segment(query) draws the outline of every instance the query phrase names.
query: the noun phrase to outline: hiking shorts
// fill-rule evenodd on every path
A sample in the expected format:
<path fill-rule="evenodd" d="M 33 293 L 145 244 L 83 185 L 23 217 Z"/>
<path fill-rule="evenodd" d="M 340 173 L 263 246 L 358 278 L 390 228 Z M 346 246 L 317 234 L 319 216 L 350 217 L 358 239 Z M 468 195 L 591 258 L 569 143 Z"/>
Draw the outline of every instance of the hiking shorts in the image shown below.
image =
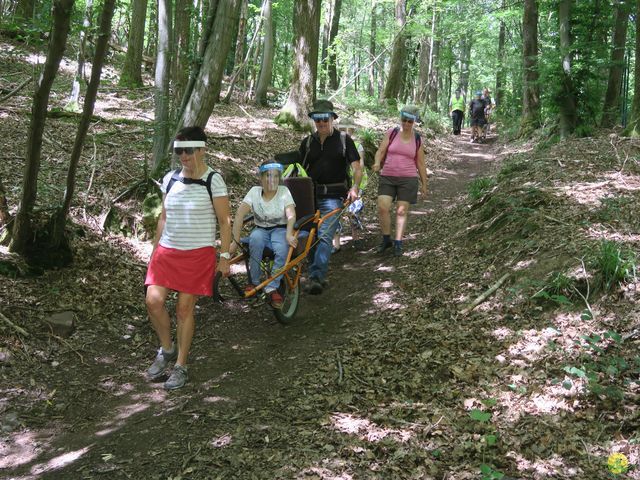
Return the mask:
<path fill-rule="evenodd" d="M 409 177 L 387 176 L 381 175 L 379 181 L 378 195 L 390 196 L 395 201 L 404 201 L 416 205 L 419 187 L 419 181 L 418 177 Z"/>
<path fill-rule="evenodd" d="M 472 118 L 471 121 L 471 126 L 477 126 L 482 127 L 486 122 L 485 118 Z"/>

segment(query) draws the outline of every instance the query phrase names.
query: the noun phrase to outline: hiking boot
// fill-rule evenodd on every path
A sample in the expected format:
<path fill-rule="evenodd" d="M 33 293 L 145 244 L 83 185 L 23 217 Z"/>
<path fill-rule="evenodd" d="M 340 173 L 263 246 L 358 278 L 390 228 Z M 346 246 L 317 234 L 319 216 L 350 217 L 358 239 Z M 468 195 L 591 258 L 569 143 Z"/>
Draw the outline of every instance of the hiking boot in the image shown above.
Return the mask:
<path fill-rule="evenodd" d="M 381 254 L 383 253 L 394 244 L 390 241 L 386 242 L 384 241 L 377 247 L 376 252 L 376 253 Z"/>
<path fill-rule="evenodd" d="M 164 384 L 164 388 L 167 390 L 173 390 L 181 388 L 186 384 L 188 377 L 187 371 L 186 367 L 176 364 L 174 367 L 170 376 Z"/>
<path fill-rule="evenodd" d="M 318 295 L 322 293 L 323 292 L 323 288 L 322 283 L 318 280 L 314 278 L 311 278 L 306 288 L 306 292 L 312 295 Z"/>
<path fill-rule="evenodd" d="M 396 257 L 402 257 L 403 255 L 403 248 L 401 244 L 395 244 L 393 250 L 393 256 Z"/>
<path fill-rule="evenodd" d="M 282 296 L 277 290 L 272 290 L 274 291 L 268 292 L 269 299 L 272 307 L 278 309 L 282 308 L 284 301 L 283 297 Z"/>
<path fill-rule="evenodd" d="M 159 378 L 164 375 L 166 369 L 169 363 L 174 361 L 177 359 L 178 353 L 177 349 L 174 345 L 173 353 L 168 353 L 163 350 L 161 346 L 159 349 L 156 358 L 152 364 L 147 371 L 147 375 L 150 379 L 155 380 Z"/>

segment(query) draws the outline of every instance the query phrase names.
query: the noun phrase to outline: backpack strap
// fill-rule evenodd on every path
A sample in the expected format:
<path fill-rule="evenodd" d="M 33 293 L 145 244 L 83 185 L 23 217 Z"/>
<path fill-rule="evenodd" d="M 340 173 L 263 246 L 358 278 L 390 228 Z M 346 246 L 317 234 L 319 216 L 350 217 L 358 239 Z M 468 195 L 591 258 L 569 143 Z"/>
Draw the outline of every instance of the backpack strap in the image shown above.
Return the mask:
<path fill-rule="evenodd" d="M 168 184 L 166 190 L 165 194 L 168 194 L 173 185 L 176 181 L 180 181 L 180 175 L 182 168 L 180 167 L 173 172 Z"/>
<path fill-rule="evenodd" d="M 191 184 L 198 184 L 206 187 L 210 199 L 213 203 L 212 186 L 212 179 L 215 174 L 221 175 L 218 171 L 212 170 L 208 175 L 206 180 L 189 178 L 181 177 L 180 175 L 182 168 L 180 167 L 173 172 L 168 184 L 166 190 L 165 194 L 168 194 L 174 183 L 178 181 L 186 185 Z"/>
<path fill-rule="evenodd" d="M 414 130 L 415 137 L 416 151 L 415 155 L 414 160 L 416 167 L 418 166 L 418 154 L 422 144 L 421 136 L 416 132 Z"/>
<path fill-rule="evenodd" d="M 305 153 L 304 157 L 302 161 L 302 167 L 305 172 L 309 167 L 310 166 L 307 162 L 308 155 L 310 151 L 311 142 L 312 140 L 313 134 L 311 134 L 307 137 L 306 142 L 305 149 Z"/>
<path fill-rule="evenodd" d="M 388 149 L 391 144 L 398 134 L 400 130 L 400 128 L 396 126 L 390 133 L 389 136 L 389 141 L 387 146 L 387 150 L 385 153 L 385 157 L 382 159 L 380 167 L 382 169 L 383 166 L 386 161 L 386 158 L 388 153 Z"/>

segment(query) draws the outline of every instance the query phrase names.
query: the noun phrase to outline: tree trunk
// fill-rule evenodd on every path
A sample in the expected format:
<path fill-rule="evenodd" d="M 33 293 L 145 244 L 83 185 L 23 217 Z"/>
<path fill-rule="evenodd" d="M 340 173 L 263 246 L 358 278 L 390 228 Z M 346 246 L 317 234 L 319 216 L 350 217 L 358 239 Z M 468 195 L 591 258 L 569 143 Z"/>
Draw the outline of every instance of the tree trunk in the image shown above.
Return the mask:
<path fill-rule="evenodd" d="M 321 0 L 295 0 L 293 20 L 294 34 L 294 65 L 290 91 L 287 101 L 274 121 L 280 124 L 290 124 L 300 126 L 308 124 L 307 113 L 315 98 L 315 90 L 317 75 L 318 50 L 320 23 L 320 12 Z M 307 21 L 301 21 L 297 19 L 307 19 Z"/>
<path fill-rule="evenodd" d="M 102 12 L 99 21 L 99 30 L 92 63 L 91 76 L 86 93 L 82 115 L 78 127 L 70 160 L 65 191 L 62 206 L 52 217 L 52 222 L 50 246 L 55 249 L 68 244 L 65 237 L 65 227 L 75 188 L 77 168 L 93 113 L 103 66 L 111 33 L 111 24 L 114 13 L 116 0 L 104 0 Z"/>
<path fill-rule="evenodd" d="M 437 90 L 437 77 L 436 73 L 437 51 L 439 45 L 436 40 L 437 9 L 436 8 L 437 2 L 434 1 L 432 14 L 431 29 L 429 54 L 428 61 L 428 73 L 427 90 L 424 99 L 433 111 L 432 99 L 434 95 L 433 90 Z M 436 97 L 437 99 L 437 92 Z"/>
<path fill-rule="evenodd" d="M 176 47 L 172 71 L 173 82 L 172 103 L 172 110 L 177 115 L 181 103 L 181 99 L 186 89 L 189 78 L 189 72 L 191 64 L 190 58 L 192 57 L 191 46 L 191 37 L 190 26 L 193 15 L 193 3 L 189 0 L 176 0 L 174 19 L 174 38 L 172 42 Z"/>
<path fill-rule="evenodd" d="M 640 137 L 640 0 L 636 0 L 636 10 L 635 15 L 636 19 L 635 32 L 635 59 L 634 75 L 635 79 L 634 84 L 634 94 L 629 124 L 625 130 L 625 134 L 635 137 Z"/>
<path fill-rule="evenodd" d="M 337 71 L 337 62 L 336 47 L 334 43 L 338 33 L 341 10 L 342 0 L 335 0 L 329 36 L 329 42 L 328 61 L 327 65 L 329 78 L 329 85 L 332 90 L 337 90 L 339 86 Z"/>
<path fill-rule="evenodd" d="M 616 6 L 615 24 L 612 42 L 611 58 L 608 82 L 604 103 L 603 114 L 601 124 L 602 128 L 609 128 L 615 125 L 617 121 L 620 99 L 620 92 L 624 67 L 624 58 L 628 21 L 630 0 L 619 0 Z"/>
<path fill-rule="evenodd" d="M 371 97 L 376 94 L 376 81 L 377 75 L 375 63 L 373 61 L 376 57 L 376 53 L 377 17 L 377 0 L 372 0 L 371 9 L 371 28 L 370 32 L 369 55 L 372 62 L 369 70 L 368 89 L 368 93 Z"/>
<path fill-rule="evenodd" d="M 6 196 L 6 191 L 3 185 L 1 177 L 0 180 L 0 229 L 6 226 L 11 220 L 11 215 L 10 215 L 7 201 Z M 3 236 L 0 233 L 0 240 Z"/>
<path fill-rule="evenodd" d="M 26 24 L 30 24 L 32 23 L 35 7 L 35 0 L 18 0 L 15 12 L 15 17 L 25 21 Z"/>
<path fill-rule="evenodd" d="M 435 39 L 433 42 L 434 44 L 431 63 L 430 67 L 428 95 L 428 103 L 431 110 L 437 113 L 438 109 L 438 86 L 439 68 L 440 44 L 439 40 Z"/>
<path fill-rule="evenodd" d="M 538 53 L 537 34 L 538 11 L 537 0 L 525 0 L 524 4 L 523 25 L 523 107 L 520 134 L 524 136 L 528 135 L 532 131 L 539 127 L 540 123 L 540 103 L 538 77 Z"/>
<path fill-rule="evenodd" d="M 404 33 L 404 28 L 406 21 L 406 0 L 396 0 L 395 11 L 396 25 L 400 28 L 400 32 L 396 36 L 394 41 L 390 67 L 382 98 L 389 103 L 395 103 L 398 97 L 400 91 L 406 54 L 406 37 Z"/>
<path fill-rule="evenodd" d="M 151 173 L 157 174 L 166 158 L 169 139 L 169 88 L 171 53 L 171 31 L 172 27 L 171 0 L 158 0 L 158 36 L 154 91 L 155 110 L 154 115 L 154 129 L 152 163 Z"/>
<path fill-rule="evenodd" d="M 147 0 L 133 0 L 132 5 L 132 13 L 126 54 L 122 71 L 119 82 L 119 85 L 127 87 L 140 87 L 143 85 L 142 74 L 142 60 L 144 44 L 144 39 L 147 5 Z"/>
<path fill-rule="evenodd" d="M 256 87 L 255 100 L 258 105 L 267 106 L 267 92 L 268 88 L 271 83 L 274 56 L 275 54 L 275 34 L 273 26 L 272 4 L 272 0 L 263 0 L 264 43 L 263 48 L 262 62 L 259 79 Z"/>
<path fill-rule="evenodd" d="M 327 63 L 327 59 L 329 44 L 329 38 L 331 27 L 332 10 L 334 4 L 333 0 L 330 0 L 325 3 L 325 8 L 324 23 L 322 31 L 320 55 L 320 67 L 321 69 L 319 77 L 319 89 L 323 96 L 326 92 L 328 78 Z"/>
<path fill-rule="evenodd" d="M 239 69 L 243 62 L 243 59 L 245 55 L 246 33 L 248 14 L 248 0 L 241 0 L 238 26 L 235 46 L 233 70 Z M 242 85 L 242 74 L 240 73 L 237 80 L 240 80 Z"/>
<path fill-rule="evenodd" d="M 499 109 L 504 99 L 504 91 L 506 83 L 506 62 L 505 51 L 506 29 L 506 25 L 504 19 L 501 19 L 500 22 L 498 42 L 498 66 L 496 75 L 495 98 L 496 105 Z M 502 8 L 505 8 L 505 0 L 502 0 Z"/>
<path fill-rule="evenodd" d="M 233 32 L 238 21 L 240 0 L 226 0 L 218 3 L 213 25 L 203 58 L 201 67 L 177 128 L 184 126 L 200 126 L 204 128 L 219 97 L 224 69 L 233 38 Z"/>
<path fill-rule="evenodd" d="M 416 99 L 418 103 L 425 103 L 428 95 L 429 75 L 429 55 L 431 48 L 430 46 L 431 42 L 427 36 L 423 36 L 420 42 L 419 67 L 418 76 L 418 90 Z"/>
<path fill-rule="evenodd" d="M 24 170 L 21 201 L 17 212 L 10 246 L 10 250 L 17 253 L 24 254 L 32 238 L 32 230 L 31 219 L 37 193 L 37 183 L 41 159 L 42 138 L 48 107 L 50 90 L 58 70 L 65 48 L 74 0 L 54 0 L 52 10 L 53 26 L 45 64 L 33 98 L 31 117 L 26 145 L 26 162 Z"/>
<path fill-rule="evenodd" d="M 80 31 L 80 39 L 77 60 L 77 67 L 72 86 L 71 94 L 67 102 L 66 109 L 75 112 L 79 111 L 79 101 L 81 86 L 81 82 L 84 76 L 85 50 L 86 49 L 87 33 L 91 27 L 92 11 L 92 0 L 87 0 L 85 6 L 85 12 L 83 20 L 83 25 Z"/>
<path fill-rule="evenodd" d="M 576 96 L 571 75 L 572 53 L 571 28 L 571 12 L 573 0 L 560 0 L 559 5 L 560 50 L 562 58 L 561 85 L 559 94 L 557 99 L 560 112 L 560 135 L 562 139 L 566 138 L 575 130 L 577 119 L 577 113 Z"/>
<path fill-rule="evenodd" d="M 469 67 L 471 54 L 472 40 L 471 32 L 462 37 L 461 46 L 461 53 L 459 65 L 459 77 L 460 87 L 463 94 L 468 99 L 472 97 L 469 94 Z"/>

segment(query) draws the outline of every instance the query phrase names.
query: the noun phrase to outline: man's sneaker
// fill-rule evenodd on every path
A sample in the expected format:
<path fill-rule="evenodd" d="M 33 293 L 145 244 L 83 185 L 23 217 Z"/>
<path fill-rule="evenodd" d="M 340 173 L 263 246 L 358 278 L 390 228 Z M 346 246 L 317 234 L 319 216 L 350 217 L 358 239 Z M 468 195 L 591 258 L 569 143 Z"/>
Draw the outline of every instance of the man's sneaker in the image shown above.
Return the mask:
<path fill-rule="evenodd" d="M 318 295 L 322 293 L 323 292 L 323 288 L 322 284 L 318 280 L 314 278 L 310 278 L 306 289 L 307 293 L 308 293 L 312 295 Z"/>
<path fill-rule="evenodd" d="M 176 364 L 174 367 L 170 376 L 164 384 L 164 388 L 167 390 L 173 390 L 181 388 L 186 384 L 188 377 L 187 371 L 186 367 Z"/>
<path fill-rule="evenodd" d="M 390 241 L 386 242 L 384 241 L 377 247 L 376 252 L 379 254 L 383 253 L 394 244 Z"/>
<path fill-rule="evenodd" d="M 147 375 L 150 379 L 154 380 L 159 378 L 164 375 L 166 369 L 169 363 L 176 360 L 178 355 L 177 347 L 176 349 L 175 345 L 172 353 L 165 352 L 160 346 L 157 356 L 153 363 L 147 371 Z"/>
<path fill-rule="evenodd" d="M 399 257 L 403 256 L 403 248 L 401 244 L 395 244 L 393 250 L 393 256 L 395 257 Z"/>
<path fill-rule="evenodd" d="M 283 297 L 282 296 L 277 290 L 272 290 L 274 291 L 268 292 L 269 299 L 272 307 L 277 309 L 282 308 L 284 301 Z"/>

